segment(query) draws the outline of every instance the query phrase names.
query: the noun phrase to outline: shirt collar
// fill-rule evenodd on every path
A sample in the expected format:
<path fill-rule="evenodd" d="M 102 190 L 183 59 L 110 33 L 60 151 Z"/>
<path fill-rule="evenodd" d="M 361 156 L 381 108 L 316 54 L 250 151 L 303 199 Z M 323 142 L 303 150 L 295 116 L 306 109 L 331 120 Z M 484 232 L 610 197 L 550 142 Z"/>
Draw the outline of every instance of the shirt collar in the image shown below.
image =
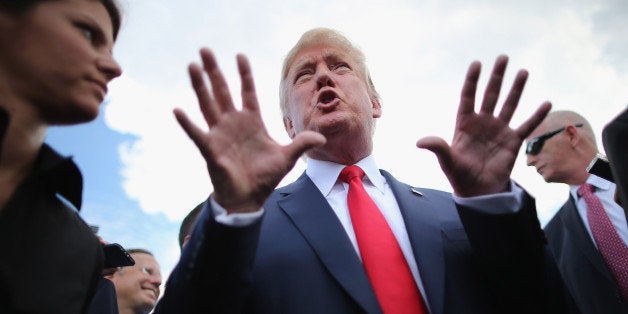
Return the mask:
<path fill-rule="evenodd" d="M 42 179 L 47 181 L 49 185 L 54 191 L 62 196 L 74 205 L 77 210 L 80 210 L 82 203 L 82 195 L 83 179 L 80 171 L 74 162 L 71 157 L 63 157 L 48 145 L 44 143 L 40 151 L 36 165 L 36 171 L 39 171 Z"/>
<path fill-rule="evenodd" d="M 613 183 L 595 175 L 591 174 L 590 175 L 586 181 L 586 183 L 587 183 L 595 187 L 595 189 L 600 190 L 604 190 L 604 191 L 608 190 L 612 188 L 614 184 Z M 579 187 L 578 185 L 570 185 L 570 194 L 576 199 L 578 199 L 578 196 L 577 191 Z"/>
<path fill-rule="evenodd" d="M 82 176 L 79 169 L 70 157 L 63 157 L 48 145 L 44 143 L 39 152 L 33 170 L 33 174 L 38 175 L 40 179 L 45 180 L 54 192 L 59 194 L 69 201 L 78 210 L 80 210 L 82 201 Z M 0 106 L 0 152 L 1 154 L 2 144 L 7 130 L 10 117 L 4 108 Z"/>
<path fill-rule="evenodd" d="M 334 186 L 338 181 L 339 174 L 346 165 L 339 164 L 334 162 L 324 161 L 308 158 L 306 173 L 321 192 L 323 195 L 328 196 Z M 361 168 L 365 173 L 365 179 L 369 181 L 379 190 L 383 192 L 384 191 L 385 181 L 378 168 L 372 155 L 369 155 L 355 164 Z"/>

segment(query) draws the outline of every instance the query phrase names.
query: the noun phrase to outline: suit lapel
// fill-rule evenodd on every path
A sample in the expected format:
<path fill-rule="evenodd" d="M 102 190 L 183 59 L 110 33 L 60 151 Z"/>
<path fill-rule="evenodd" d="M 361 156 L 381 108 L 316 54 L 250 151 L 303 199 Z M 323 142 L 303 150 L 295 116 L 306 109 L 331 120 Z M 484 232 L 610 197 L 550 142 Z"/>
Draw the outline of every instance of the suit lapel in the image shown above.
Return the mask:
<path fill-rule="evenodd" d="M 571 196 L 565 205 L 566 208 L 560 212 L 563 220 L 565 220 L 564 226 L 572 234 L 575 239 L 574 243 L 601 274 L 608 280 L 612 281 L 614 280 L 600 254 L 595 247 L 589 234 L 586 230 L 573 200 Z"/>
<path fill-rule="evenodd" d="M 432 313 L 443 313 L 445 284 L 445 263 L 443 251 L 440 222 L 436 212 L 439 206 L 452 206 L 447 204 L 437 204 L 432 201 L 427 191 L 420 191 L 398 181 L 387 172 L 382 170 L 381 172 L 385 177 L 393 192 L 400 208 L 411 243 L 422 281 Z"/>
<path fill-rule="evenodd" d="M 319 257 L 324 265 L 338 282 L 355 301 L 368 313 L 377 313 L 381 311 L 363 266 L 341 224 L 326 200 L 307 175 L 303 174 L 296 182 L 281 191 L 285 196 L 278 202 L 280 207 L 290 218 Z"/>

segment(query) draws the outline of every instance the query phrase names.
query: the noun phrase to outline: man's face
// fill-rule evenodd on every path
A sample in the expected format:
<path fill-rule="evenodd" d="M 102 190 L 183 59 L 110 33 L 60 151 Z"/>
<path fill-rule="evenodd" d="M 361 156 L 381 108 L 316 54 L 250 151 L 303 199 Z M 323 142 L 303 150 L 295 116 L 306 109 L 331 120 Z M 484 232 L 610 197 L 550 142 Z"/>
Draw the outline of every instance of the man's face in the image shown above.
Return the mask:
<path fill-rule="evenodd" d="M 288 118 L 285 125 L 287 131 L 291 138 L 301 131 L 308 130 L 319 132 L 328 138 L 339 132 L 357 135 L 362 134 L 371 138 L 375 123 L 373 119 L 381 117 L 381 108 L 379 103 L 374 97 L 370 97 L 365 80 L 364 71 L 354 59 L 346 52 L 336 47 L 324 44 L 307 47 L 300 51 L 295 57 L 289 68 L 286 79 L 286 87 L 288 106 Z"/>
<path fill-rule="evenodd" d="M 534 166 L 539 174 L 543 177 L 546 182 L 550 182 L 565 183 L 572 174 L 568 168 L 570 155 L 569 154 L 572 149 L 569 142 L 569 138 L 566 132 L 562 131 L 547 139 L 545 141 L 540 151 L 536 155 L 530 154 L 526 154 L 528 166 Z M 549 126 L 544 123 L 537 127 L 526 140 L 526 144 L 531 140 L 546 133 L 561 128 L 559 127 Z"/>
<path fill-rule="evenodd" d="M 136 262 L 134 266 L 125 267 L 113 275 L 111 279 L 115 286 L 118 299 L 119 308 L 130 308 L 136 311 L 147 313 L 153 309 L 160 294 L 161 277 L 159 265 L 153 256 L 143 253 L 133 253 L 131 255 Z"/>

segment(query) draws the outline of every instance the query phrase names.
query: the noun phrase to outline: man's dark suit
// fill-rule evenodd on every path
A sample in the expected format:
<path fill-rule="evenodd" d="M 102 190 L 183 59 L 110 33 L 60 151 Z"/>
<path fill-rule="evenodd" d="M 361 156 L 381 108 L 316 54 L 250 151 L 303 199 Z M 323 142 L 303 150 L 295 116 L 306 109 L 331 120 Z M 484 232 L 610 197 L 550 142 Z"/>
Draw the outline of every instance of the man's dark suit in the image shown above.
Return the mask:
<path fill-rule="evenodd" d="M 612 172 L 615 180 L 624 209 L 628 211 L 628 123 L 628 110 L 625 110 L 616 117 L 616 118 L 606 125 L 603 131 L 603 144 L 609 161 L 611 165 Z"/>
<path fill-rule="evenodd" d="M 266 202 L 263 223 L 243 228 L 226 227 L 215 222 L 206 207 L 179 262 L 166 285 L 165 295 L 155 311 L 161 313 L 188 312 L 211 313 L 237 313 L 243 308 L 246 313 L 381 313 L 380 309 L 362 265 L 346 233 L 324 197 L 305 173 L 294 183 L 275 191 Z M 518 214 L 496 215 L 481 214 L 466 208 L 457 208 L 449 193 L 425 189 L 417 189 L 397 181 L 389 174 L 382 171 L 394 194 L 402 213 L 432 313 L 530 313 L 555 312 L 546 308 L 545 291 L 537 285 L 545 275 L 543 239 L 532 200 L 526 195 L 523 208 Z M 465 222 L 466 232 L 460 219 Z"/>
<path fill-rule="evenodd" d="M 549 245 L 564 279 L 565 284 L 580 312 L 585 314 L 606 313 L 612 314 L 617 313 L 628 313 L 628 303 L 622 303 L 618 288 L 609 270 L 588 233 L 579 215 L 573 198 L 571 196 L 545 228 L 545 232 L 548 239 Z"/>
<path fill-rule="evenodd" d="M 118 314 L 119 312 L 117 301 L 117 297 L 115 287 L 113 283 L 108 279 L 101 277 L 99 279 L 95 294 L 93 298 L 87 311 L 87 314 Z"/>

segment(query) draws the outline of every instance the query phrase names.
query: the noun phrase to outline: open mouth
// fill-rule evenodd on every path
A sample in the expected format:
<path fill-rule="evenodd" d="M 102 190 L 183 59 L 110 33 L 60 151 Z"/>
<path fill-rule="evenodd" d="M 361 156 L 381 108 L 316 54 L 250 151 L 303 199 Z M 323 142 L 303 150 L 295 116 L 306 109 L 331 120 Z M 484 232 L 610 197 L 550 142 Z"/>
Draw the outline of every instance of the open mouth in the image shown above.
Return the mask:
<path fill-rule="evenodd" d="M 328 90 L 323 92 L 319 95 L 318 102 L 318 103 L 327 104 L 331 103 L 333 101 L 337 98 L 338 98 L 337 94 L 333 91 L 332 90 Z"/>

